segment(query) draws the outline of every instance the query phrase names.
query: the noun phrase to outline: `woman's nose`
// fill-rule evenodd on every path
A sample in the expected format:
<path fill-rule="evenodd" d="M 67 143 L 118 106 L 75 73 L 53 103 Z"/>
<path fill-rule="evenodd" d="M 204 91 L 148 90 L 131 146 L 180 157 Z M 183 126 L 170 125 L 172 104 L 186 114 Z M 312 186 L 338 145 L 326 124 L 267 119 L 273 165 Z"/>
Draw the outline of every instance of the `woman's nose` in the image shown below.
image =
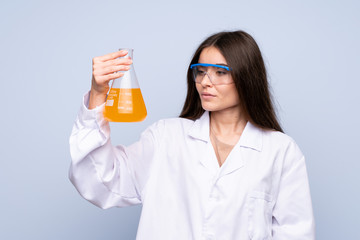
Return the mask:
<path fill-rule="evenodd" d="M 206 71 L 206 73 L 201 82 L 201 84 L 203 87 L 208 86 L 212 86 L 212 83 L 209 75 Z"/>

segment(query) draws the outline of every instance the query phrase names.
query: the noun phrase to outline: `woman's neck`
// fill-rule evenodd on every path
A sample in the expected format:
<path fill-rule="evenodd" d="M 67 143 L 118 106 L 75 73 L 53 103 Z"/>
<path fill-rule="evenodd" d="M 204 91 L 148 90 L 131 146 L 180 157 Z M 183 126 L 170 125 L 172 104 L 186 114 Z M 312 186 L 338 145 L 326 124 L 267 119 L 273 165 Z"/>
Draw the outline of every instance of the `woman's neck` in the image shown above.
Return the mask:
<path fill-rule="evenodd" d="M 216 136 L 222 137 L 226 137 L 233 136 L 233 135 L 240 136 L 242 133 L 246 125 L 247 121 L 247 120 L 244 116 L 240 111 L 229 111 L 223 110 L 225 111 L 215 111 L 210 113 L 210 126 Z"/>
<path fill-rule="evenodd" d="M 247 122 L 246 118 L 242 114 L 238 113 L 241 111 L 217 111 L 215 112 L 210 112 L 210 127 L 209 132 L 211 143 L 212 143 L 220 168 L 225 161 L 233 148 L 239 140 Z"/>

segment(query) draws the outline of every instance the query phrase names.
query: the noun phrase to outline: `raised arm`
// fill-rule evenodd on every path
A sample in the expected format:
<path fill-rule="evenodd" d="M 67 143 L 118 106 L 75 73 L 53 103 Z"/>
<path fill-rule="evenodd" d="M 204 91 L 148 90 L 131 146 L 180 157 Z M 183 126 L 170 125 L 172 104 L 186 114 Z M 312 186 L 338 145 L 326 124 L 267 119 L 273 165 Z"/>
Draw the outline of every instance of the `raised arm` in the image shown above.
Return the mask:
<path fill-rule="evenodd" d="M 120 77 L 124 73 L 119 73 L 116 71 L 123 71 L 128 69 L 128 65 L 131 64 L 131 59 L 127 58 L 118 59 L 118 57 L 124 56 L 128 53 L 125 51 L 120 51 L 100 57 L 93 58 L 93 73 L 91 91 L 85 95 L 81 108 L 74 124 L 70 139 L 70 151 L 72 160 L 69 175 L 71 181 L 78 191 L 83 197 L 101 208 L 120 207 L 137 204 L 141 203 L 141 193 L 142 189 L 145 184 L 150 173 L 150 166 L 153 161 L 156 150 L 156 135 L 158 129 L 156 124 L 148 128 L 142 135 L 139 141 L 128 147 L 119 145 L 115 147 L 111 144 L 109 123 L 104 119 L 103 114 L 104 104 L 107 92 L 109 88 L 108 84 L 110 80 Z"/>

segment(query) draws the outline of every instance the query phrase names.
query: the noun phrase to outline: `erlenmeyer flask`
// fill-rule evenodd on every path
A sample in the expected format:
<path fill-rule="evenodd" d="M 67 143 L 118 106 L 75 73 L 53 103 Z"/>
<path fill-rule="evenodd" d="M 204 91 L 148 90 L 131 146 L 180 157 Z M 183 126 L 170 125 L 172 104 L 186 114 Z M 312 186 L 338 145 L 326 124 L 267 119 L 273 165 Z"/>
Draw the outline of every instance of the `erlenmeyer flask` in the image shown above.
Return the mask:
<path fill-rule="evenodd" d="M 105 119 L 112 122 L 134 122 L 143 121 L 147 115 L 147 112 L 143 98 L 137 78 L 135 72 L 133 64 L 131 64 L 129 71 L 124 71 L 124 75 L 117 79 L 113 80 L 111 88 L 108 94 L 105 106 L 104 115 Z M 133 60 L 133 49 L 119 49 L 122 50 L 127 50 L 128 53 L 125 57 L 129 56 Z"/>

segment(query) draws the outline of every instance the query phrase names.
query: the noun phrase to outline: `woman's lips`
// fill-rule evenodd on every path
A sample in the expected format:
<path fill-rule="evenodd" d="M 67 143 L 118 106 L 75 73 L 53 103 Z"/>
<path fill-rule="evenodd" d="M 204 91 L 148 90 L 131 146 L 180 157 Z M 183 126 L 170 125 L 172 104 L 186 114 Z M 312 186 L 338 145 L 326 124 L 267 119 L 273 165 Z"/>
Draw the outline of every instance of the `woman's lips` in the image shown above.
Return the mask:
<path fill-rule="evenodd" d="M 209 93 L 204 92 L 202 93 L 201 94 L 202 98 L 206 99 L 210 99 L 216 96 Z"/>

